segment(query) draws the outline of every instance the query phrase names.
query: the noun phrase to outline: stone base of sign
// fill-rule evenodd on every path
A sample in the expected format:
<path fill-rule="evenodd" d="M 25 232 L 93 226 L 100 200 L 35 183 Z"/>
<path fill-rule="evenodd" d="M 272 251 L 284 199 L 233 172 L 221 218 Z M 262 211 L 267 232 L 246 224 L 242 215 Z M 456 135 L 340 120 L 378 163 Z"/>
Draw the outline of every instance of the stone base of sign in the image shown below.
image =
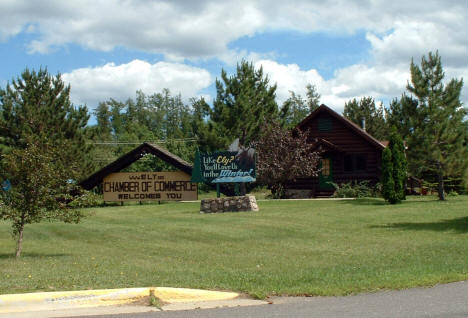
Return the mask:
<path fill-rule="evenodd" d="M 227 212 L 250 211 L 259 211 L 255 196 L 249 195 L 244 196 L 240 196 L 228 197 L 209 199 L 205 199 L 201 200 L 200 213 L 220 213 Z"/>

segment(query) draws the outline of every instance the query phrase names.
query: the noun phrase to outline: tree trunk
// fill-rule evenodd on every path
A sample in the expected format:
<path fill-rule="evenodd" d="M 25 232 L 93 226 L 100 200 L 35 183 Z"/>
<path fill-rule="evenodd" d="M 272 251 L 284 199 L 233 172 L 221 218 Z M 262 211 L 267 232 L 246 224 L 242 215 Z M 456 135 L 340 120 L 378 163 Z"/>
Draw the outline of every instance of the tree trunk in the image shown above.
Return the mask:
<path fill-rule="evenodd" d="M 22 244 L 24 228 L 24 224 L 21 224 L 19 229 L 18 232 L 18 238 L 16 248 L 16 258 L 18 259 L 20 257 L 22 249 Z"/>
<path fill-rule="evenodd" d="M 439 164 L 438 162 L 438 194 L 439 200 L 445 200 L 444 188 L 443 173 L 440 162 Z"/>

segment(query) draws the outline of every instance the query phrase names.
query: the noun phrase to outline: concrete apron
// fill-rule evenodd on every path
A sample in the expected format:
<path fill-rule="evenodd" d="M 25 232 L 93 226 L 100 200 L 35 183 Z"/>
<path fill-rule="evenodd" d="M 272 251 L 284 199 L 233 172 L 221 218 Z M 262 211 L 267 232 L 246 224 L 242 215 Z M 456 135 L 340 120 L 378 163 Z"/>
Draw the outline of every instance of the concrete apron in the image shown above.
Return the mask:
<path fill-rule="evenodd" d="M 65 292 L 46 292 L 22 294 L 0 295 L 0 317 L 28 317 L 33 312 L 37 313 L 33 317 L 38 317 L 37 312 L 50 313 L 46 315 L 38 315 L 42 317 L 56 317 L 70 311 L 75 313 L 90 314 L 96 314 L 97 310 L 91 310 L 92 308 L 101 307 L 99 312 L 139 312 L 161 310 L 182 310 L 198 308 L 212 308 L 217 307 L 262 304 L 266 302 L 240 298 L 239 293 L 200 290 L 194 289 L 159 287 L 149 287 L 145 288 L 134 288 L 118 289 L 71 291 Z M 154 296 L 153 306 L 150 306 L 150 295 Z"/>

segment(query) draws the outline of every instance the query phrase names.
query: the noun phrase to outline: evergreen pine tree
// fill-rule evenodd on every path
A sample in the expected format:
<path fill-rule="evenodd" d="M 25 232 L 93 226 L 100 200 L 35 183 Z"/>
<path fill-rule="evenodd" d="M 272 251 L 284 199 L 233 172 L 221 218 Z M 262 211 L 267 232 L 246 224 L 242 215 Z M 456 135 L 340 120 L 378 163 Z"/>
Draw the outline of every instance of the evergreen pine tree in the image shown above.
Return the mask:
<path fill-rule="evenodd" d="M 282 125 L 286 127 L 293 128 L 299 123 L 308 115 L 319 107 L 320 99 L 321 95 L 317 91 L 316 86 L 311 84 L 307 84 L 306 89 L 306 100 L 300 94 L 296 94 L 294 91 L 290 91 L 290 96 L 283 104 L 280 110 L 279 116 L 281 120 Z"/>
<path fill-rule="evenodd" d="M 445 85 L 443 81 L 445 76 L 439 54 L 430 52 L 427 57 L 423 56 L 420 67 L 411 61 L 411 82 L 407 86 L 408 91 L 416 97 L 418 105 L 414 119 L 414 129 L 410 134 L 408 141 L 410 169 L 414 175 L 424 176 L 432 173 L 436 175 L 436 181 L 438 185 L 439 200 L 445 200 L 444 187 L 444 177 L 451 175 L 461 175 L 468 164 L 468 149 L 464 144 L 467 132 L 464 123 L 467 111 L 462 105 L 460 98 L 463 80 L 452 79 Z"/>
<path fill-rule="evenodd" d="M 320 105 L 320 100 L 321 96 L 318 92 L 316 86 L 311 84 L 307 84 L 306 87 L 307 105 L 309 109 L 309 113 L 310 113 L 317 109 Z"/>
<path fill-rule="evenodd" d="M 405 188 L 407 173 L 407 164 L 404 151 L 404 144 L 401 136 L 397 132 L 395 127 L 390 136 L 388 148 L 390 148 L 391 154 L 393 172 L 392 173 L 394 184 L 394 188 L 396 197 L 400 200 L 406 200 Z"/>
<path fill-rule="evenodd" d="M 214 106 L 211 117 L 210 129 L 216 133 L 211 136 L 216 136 L 218 141 L 215 143 L 222 147 L 227 147 L 229 143 L 238 138 L 241 145 L 247 145 L 251 142 L 258 140 L 261 133 L 262 125 L 266 122 L 270 122 L 278 117 L 278 109 L 275 98 L 276 85 L 270 86 L 269 79 L 263 72 L 263 68 L 255 69 L 252 63 L 243 60 L 237 67 L 236 74 L 229 77 L 223 69 L 221 73 L 221 80 L 216 81 L 217 96 L 214 102 Z"/>
<path fill-rule="evenodd" d="M 386 120 L 389 127 L 395 127 L 400 136 L 402 136 L 407 143 L 408 139 L 412 134 L 414 132 L 415 126 L 417 123 L 417 113 L 418 101 L 412 97 L 404 93 L 399 100 L 394 98 L 390 103 L 389 108 L 385 110 L 386 116 Z"/>
<path fill-rule="evenodd" d="M 39 143 L 45 143 L 65 141 L 70 141 L 68 149 L 63 149 L 77 158 L 81 164 L 78 168 L 83 175 L 94 170 L 93 164 L 88 155 L 91 146 L 87 144 L 86 127 L 89 117 L 86 106 L 74 107 L 70 100 L 70 87 L 63 82 L 60 75 L 50 76 L 46 69 L 41 68 L 38 72 L 27 69 L 16 79 L 12 80 L 11 84 L 7 84 L 6 89 L 0 89 L 0 133 L 3 152 L 7 153 L 14 149 L 23 149 L 32 140 Z"/>
<path fill-rule="evenodd" d="M 382 190 L 382 194 L 385 200 L 392 204 L 399 202 L 398 196 L 395 192 L 395 183 L 393 177 L 393 171 L 392 152 L 387 146 L 383 151 L 382 156 L 382 183 L 383 187 Z"/>
<path fill-rule="evenodd" d="M 290 90 L 290 96 L 283 104 L 280 110 L 281 125 L 290 128 L 294 128 L 299 123 L 309 114 L 309 109 L 305 101 L 300 94 L 296 94 L 296 93 Z"/>
<path fill-rule="evenodd" d="M 388 135 L 388 130 L 386 122 L 384 116 L 384 111 L 383 107 L 376 107 L 374 99 L 371 97 L 364 97 L 359 100 L 354 99 L 346 103 L 345 104 L 343 115 L 350 120 L 362 128 L 363 122 L 365 122 L 365 128 L 367 132 L 375 138 L 379 140 L 384 140 Z"/>

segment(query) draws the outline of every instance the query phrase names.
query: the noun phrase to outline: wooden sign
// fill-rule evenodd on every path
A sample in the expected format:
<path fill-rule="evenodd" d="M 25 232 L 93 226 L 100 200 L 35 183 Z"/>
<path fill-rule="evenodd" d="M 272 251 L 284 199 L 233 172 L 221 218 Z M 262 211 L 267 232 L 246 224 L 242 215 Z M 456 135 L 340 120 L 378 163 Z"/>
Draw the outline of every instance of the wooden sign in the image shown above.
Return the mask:
<path fill-rule="evenodd" d="M 231 183 L 256 182 L 255 154 L 255 150 L 251 147 L 249 150 L 234 152 L 222 151 L 207 153 L 197 153 L 192 174 L 192 181 L 195 182 L 222 183 Z"/>
<path fill-rule="evenodd" d="M 112 173 L 105 177 L 103 181 L 103 185 L 104 201 L 147 201 L 151 200 L 164 201 L 179 201 L 183 200 L 189 201 L 198 199 L 197 184 L 190 182 L 191 176 L 181 171 L 175 172 L 130 172 Z"/>

